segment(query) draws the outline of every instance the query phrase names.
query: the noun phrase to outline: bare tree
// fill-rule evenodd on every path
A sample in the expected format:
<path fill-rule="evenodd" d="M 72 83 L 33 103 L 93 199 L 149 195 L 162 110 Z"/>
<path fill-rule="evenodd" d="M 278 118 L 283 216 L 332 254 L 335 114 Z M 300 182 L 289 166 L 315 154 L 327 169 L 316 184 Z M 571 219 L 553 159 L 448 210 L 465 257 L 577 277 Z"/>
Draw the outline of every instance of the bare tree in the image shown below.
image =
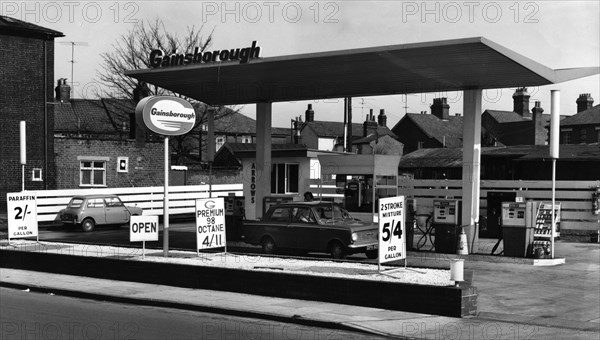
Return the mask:
<path fill-rule="evenodd" d="M 176 96 L 187 100 L 194 106 L 197 116 L 196 124 L 189 134 L 170 138 L 171 148 L 175 155 L 173 163 L 180 164 L 194 153 L 203 151 L 198 149 L 201 125 L 206 123 L 206 114 L 209 108 L 206 104 L 196 100 L 125 75 L 125 71 L 129 70 L 150 68 L 149 52 L 158 48 L 168 53 L 175 51 L 187 53 L 198 47 L 202 53 L 212 45 L 214 27 L 207 36 L 203 35 L 204 24 L 198 28 L 193 26 L 188 28 L 186 34 L 181 38 L 175 33 L 169 32 L 159 18 L 153 22 L 145 22 L 141 21 L 127 33 L 121 36 L 112 46 L 112 50 L 101 54 L 102 62 L 97 78 L 102 85 L 102 91 L 98 95 L 102 98 L 107 98 L 111 100 L 111 106 L 117 107 L 117 111 L 125 115 L 144 97 L 152 95 L 167 95 Z M 237 112 L 240 108 L 232 108 L 214 107 L 215 120 L 223 116 Z"/>

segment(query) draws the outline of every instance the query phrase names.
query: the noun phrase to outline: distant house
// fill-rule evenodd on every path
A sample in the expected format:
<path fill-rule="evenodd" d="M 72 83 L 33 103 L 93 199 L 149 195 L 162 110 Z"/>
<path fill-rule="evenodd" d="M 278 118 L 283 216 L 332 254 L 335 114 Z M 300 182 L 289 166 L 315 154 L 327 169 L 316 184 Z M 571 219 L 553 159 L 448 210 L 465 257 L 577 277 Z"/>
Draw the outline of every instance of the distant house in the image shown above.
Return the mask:
<path fill-rule="evenodd" d="M 548 146 L 536 145 L 521 145 L 519 146 L 483 147 L 481 158 L 481 180 L 551 180 L 552 172 Z M 399 173 L 417 179 L 462 179 L 462 148 L 438 148 L 436 149 L 422 149 L 403 156 L 399 165 Z M 557 161 L 557 180 L 600 180 L 600 148 L 597 144 L 571 145 L 560 145 L 559 151 L 560 157 Z"/>
<path fill-rule="evenodd" d="M 413 113 L 408 113 L 392 128 L 392 132 L 398 136 L 398 140 L 404 145 L 404 155 L 420 149 L 427 148 L 454 148 L 462 146 L 462 135 L 463 117 L 459 115 L 450 116 L 449 111 L 450 106 L 447 102 L 447 98 L 435 98 L 431 107 L 431 115 L 424 112 L 419 114 Z"/>
<path fill-rule="evenodd" d="M 482 144 L 491 146 L 514 145 L 547 145 L 549 140 L 549 130 L 550 114 L 545 114 L 540 102 L 536 100 L 534 108 L 529 109 L 529 104 L 530 96 L 526 88 L 518 88 L 513 95 L 513 111 L 493 110 L 488 109 L 484 111 L 481 118 L 483 134 L 482 139 Z"/>
<path fill-rule="evenodd" d="M 300 142 L 311 149 L 326 151 L 342 151 L 344 142 L 345 132 L 345 127 L 343 122 L 339 122 L 315 120 L 315 113 L 312 108 L 312 104 L 308 104 L 308 108 L 305 113 L 305 121 L 301 123 L 299 127 L 300 137 Z M 396 135 L 387 127 L 387 117 L 384 110 L 381 110 L 376 122 L 372 110 L 363 123 L 352 123 L 351 128 L 353 152 L 356 153 L 369 154 L 373 153 L 374 142 L 386 136 L 396 139 Z"/>
<path fill-rule="evenodd" d="M 560 144 L 566 144 L 595 143 L 600 143 L 600 105 L 593 106 L 593 100 L 590 94 L 581 94 L 577 100 L 577 113 L 564 119 L 560 123 Z"/>

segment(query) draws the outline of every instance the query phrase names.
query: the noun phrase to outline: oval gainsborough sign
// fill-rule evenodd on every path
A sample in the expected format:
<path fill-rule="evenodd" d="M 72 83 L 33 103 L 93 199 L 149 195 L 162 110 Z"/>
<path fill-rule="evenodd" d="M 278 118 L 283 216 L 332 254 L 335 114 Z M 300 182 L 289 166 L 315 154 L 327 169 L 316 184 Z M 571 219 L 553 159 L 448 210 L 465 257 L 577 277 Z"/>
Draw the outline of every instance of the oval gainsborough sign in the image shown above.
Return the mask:
<path fill-rule="evenodd" d="M 136 106 L 136 118 L 138 122 L 143 122 L 146 127 L 157 134 L 173 136 L 185 134 L 193 128 L 196 120 L 196 115 L 193 106 L 187 101 L 178 97 L 166 96 L 150 96 L 142 99 Z"/>

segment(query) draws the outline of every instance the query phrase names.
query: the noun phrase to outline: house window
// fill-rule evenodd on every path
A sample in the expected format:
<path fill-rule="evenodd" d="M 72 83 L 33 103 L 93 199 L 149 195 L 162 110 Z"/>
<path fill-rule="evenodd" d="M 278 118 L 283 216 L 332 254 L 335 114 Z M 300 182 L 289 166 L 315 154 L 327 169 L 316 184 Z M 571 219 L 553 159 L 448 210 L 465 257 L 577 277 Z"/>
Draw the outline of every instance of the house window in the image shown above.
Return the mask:
<path fill-rule="evenodd" d="M 106 161 L 80 161 L 80 185 L 83 186 L 102 187 L 106 186 Z"/>
<path fill-rule="evenodd" d="M 587 130 L 584 128 L 583 127 L 580 131 L 580 143 L 586 143 L 587 141 Z"/>
<path fill-rule="evenodd" d="M 271 193 L 281 194 L 290 193 L 298 193 L 299 183 L 299 165 L 290 163 L 284 163 L 280 164 L 273 164 L 271 174 Z"/>
<path fill-rule="evenodd" d="M 40 168 L 34 168 L 32 171 L 32 181 L 43 181 L 42 174 L 42 169 Z"/>
<path fill-rule="evenodd" d="M 571 136 L 572 130 L 570 129 L 566 130 L 561 130 L 560 139 L 560 144 L 571 144 L 572 142 L 572 138 Z"/>
<path fill-rule="evenodd" d="M 252 143 L 252 137 L 250 136 L 242 136 L 241 138 L 241 142 L 244 143 Z"/>
<path fill-rule="evenodd" d="M 421 149 L 424 148 L 424 142 L 422 141 L 418 141 L 417 144 L 417 149 Z"/>
<path fill-rule="evenodd" d="M 215 142 L 216 140 L 215 144 L 216 150 L 217 151 L 224 145 L 225 141 L 225 137 L 223 136 L 217 136 Z"/>
<path fill-rule="evenodd" d="M 597 127 L 595 128 L 596 132 L 596 142 L 600 143 L 600 127 Z"/>

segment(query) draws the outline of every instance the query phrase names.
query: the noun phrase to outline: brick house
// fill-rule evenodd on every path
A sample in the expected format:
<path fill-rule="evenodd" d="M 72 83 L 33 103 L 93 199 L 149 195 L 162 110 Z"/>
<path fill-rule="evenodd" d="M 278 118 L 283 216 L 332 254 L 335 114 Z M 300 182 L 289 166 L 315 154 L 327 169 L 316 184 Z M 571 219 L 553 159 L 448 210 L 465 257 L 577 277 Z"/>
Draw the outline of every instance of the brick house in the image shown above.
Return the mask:
<path fill-rule="evenodd" d="M 54 59 L 54 39 L 65 36 L 60 32 L 4 16 L 0 16 L 0 64 L 2 68 L 0 75 L 0 114 L 0 193 L 0 209 L 6 209 L 6 193 L 22 191 L 22 168 L 20 160 L 19 121 L 26 121 L 26 141 L 25 190 L 35 190 L 52 189 L 56 186 L 53 181 L 54 156 L 53 151 L 53 108 L 45 103 L 53 99 Z"/>
<path fill-rule="evenodd" d="M 101 99 L 97 100 L 73 99 L 69 97 L 66 82 L 59 80 L 57 88 L 57 99 L 54 105 L 55 114 L 54 125 L 54 151 L 56 163 L 56 189 L 104 187 L 158 186 L 164 183 L 164 146 L 161 138 L 153 134 L 136 134 L 135 123 L 132 128 L 132 116 L 135 106 L 132 100 L 119 100 Z"/>
<path fill-rule="evenodd" d="M 331 151 L 342 151 L 344 136 L 344 122 L 339 122 L 315 120 L 315 113 L 312 108 L 312 104 L 308 104 L 308 107 L 305 113 L 305 121 L 300 123 L 298 127 L 300 138 L 297 142 L 300 142 L 312 150 Z M 401 149 L 401 146 L 396 140 L 396 136 L 387 126 L 387 118 L 384 110 L 381 110 L 376 122 L 372 109 L 366 118 L 364 123 L 352 123 L 351 127 L 353 152 L 361 154 L 372 154 L 374 146 L 379 139 L 383 138 L 390 143 L 397 143 Z"/>
<path fill-rule="evenodd" d="M 577 100 L 577 113 L 564 119 L 560 123 L 560 144 L 585 144 L 596 143 L 600 144 L 600 105 L 593 106 L 593 99 L 590 94 L 581 94 Z"/>
<path fill-rule="evenodd" d="M 513 95 L 513 111 L 493 110 L 485 110 L 482 114 L 481 120 L 483 133 L 482 140 L 482 144 L 491 146 L 512 145 L 547 145 L 549 140 L 549 134 L 550 114 L 543 114 L 544 110 L 539 101 L 535 101 L 535 105 L 530 111 L 529 106 L 530 96 L 526 88 L 518 88 Z"/>
<path fill-rule="evenodd" d="M 462 133 L 463 117 L 459 115 L 450 115 L 449 110 L 450 106 L 447 102 L 447 98 L 435 98 L 431 106 L 431 114 L 428 114 L 424 111 L 420 113 L 407 113 L 391 130 L 397 135 L 399 141 L 404 144 L 404 155 L 420 149 L 427 148 L 453 148 L 462 146 Z"/>

